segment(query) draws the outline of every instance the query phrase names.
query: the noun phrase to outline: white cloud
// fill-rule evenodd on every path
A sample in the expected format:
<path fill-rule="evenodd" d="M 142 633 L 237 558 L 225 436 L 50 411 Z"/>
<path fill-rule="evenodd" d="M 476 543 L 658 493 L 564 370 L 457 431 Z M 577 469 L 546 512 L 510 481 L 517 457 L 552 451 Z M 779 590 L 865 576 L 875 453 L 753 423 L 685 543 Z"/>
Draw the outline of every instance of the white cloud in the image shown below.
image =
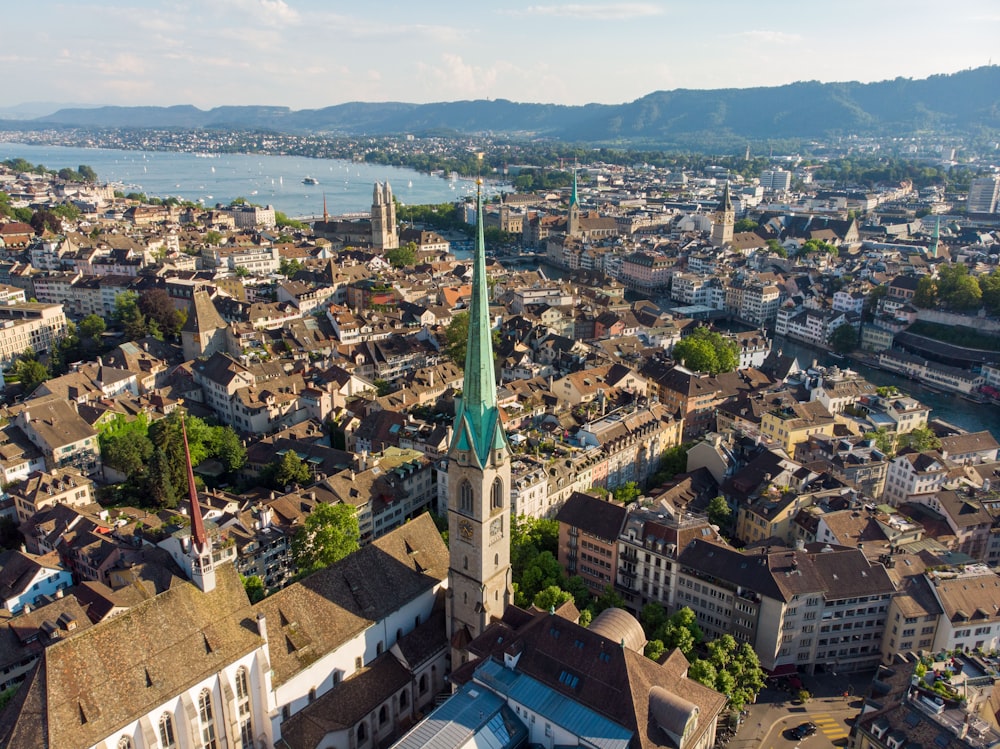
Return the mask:
<path fill-rule="evenodd" d="M 591 4 L 572 3 L 559 5 L 542 5 L 530 6 L 520 11 L 513 11 L 513 15 L 523 15 L 568 18 L 575 18 L 585 20 L 626 20 L 661 15 L 663 11 L 662 7 L 649 3 Z"/>
<path fill-rule="evenodd" d="M 769 30 L 750 30 L 730 35 L 733 37 L 747 40 L 755 43 L 772 44 L 783 44 L 787 45 L 798 44 L 803 41 L 803 37 L 798 34 Z"/>

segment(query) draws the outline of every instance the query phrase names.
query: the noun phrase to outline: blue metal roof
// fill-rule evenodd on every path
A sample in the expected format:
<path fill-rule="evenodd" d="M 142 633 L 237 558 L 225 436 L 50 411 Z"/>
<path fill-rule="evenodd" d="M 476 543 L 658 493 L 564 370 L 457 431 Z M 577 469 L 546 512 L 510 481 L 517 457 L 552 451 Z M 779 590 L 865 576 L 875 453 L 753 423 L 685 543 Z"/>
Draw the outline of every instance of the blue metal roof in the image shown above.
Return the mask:
<path fill-rule="evenodd" d="M 474 747 L 478 749 L 515 749 L 526 741 L 528 734 L 527 728 L 506 704 L 504 699 L 480 685 L 471 683 L 465 685 L 395 744 L 393 749 L 422 749 L 427 746 L 436 749 L 447 749 L 461 747 Z"/>
<path fill-rule="evenodd" d="M 627 749 L 633 733 L 627 729 L 532 678 L 508 668 L 491 659 L 476 670 L 476 679 L 492 689 L 538 714 L 548 721 L 563 728 L 600 749 Z"/>

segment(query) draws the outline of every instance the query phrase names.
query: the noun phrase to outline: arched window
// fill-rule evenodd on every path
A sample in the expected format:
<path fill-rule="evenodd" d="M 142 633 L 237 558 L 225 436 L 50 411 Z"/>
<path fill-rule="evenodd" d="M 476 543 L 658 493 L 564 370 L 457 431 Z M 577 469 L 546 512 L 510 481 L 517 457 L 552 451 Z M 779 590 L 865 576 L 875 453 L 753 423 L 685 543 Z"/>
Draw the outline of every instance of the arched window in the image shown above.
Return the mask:
<path fill-rule="evenodd" d="M 426 693 L 428 686 L 428 679 L 426 674 L 422 674 L 420 678 L 418 683 L 419 693 L 422 694 Z"/>
<path fill-rule="evenodd" d="M 119 740 L 117 744 L 117 749 L 133 749 L 133 744 L 131 738 L 127 736 L 122 736 Z"/>
<path fill-rule="evenodd" d="M 254 749 L 251 701 L 249 687 L 248 672 L 245 667 L 240 667 L 236 673 L 235 681 L 238 713 L 238 722 L 240 733 L 240 749 Z"/>
<path fill-rule="evenodd" d="M 400 692 L 399 701 L 400 708 L 405 708 L 408 704 L 408 694 L 406 691 Z"/>
<path fill-rule="evenodd" d="M 402 628 L 398 628 L 396 632 L 396 637 L 397 641 L 402 638 L 403 634 Z"/>
<path fill-rule="evenodd" d="M 468 570 L 468 557 L 464 555 L 463 560 L 463 569 Z"/>
<path fill-rule="evenodd" d="M 366 741 L 367 737 L 367 733 L 366 724 L 362 722 L 358 725 L 357 732 L 357 741 L 358 745 L 362 744 Z"/>
<path fill-rule="evenodd" d="M 382 705 L 379 711 L 378 718 L 380 725 L 384 724 L 387 720 L 387 709 L 385 705 Z"/>
<path fill-rule="evenodd" d="M 494 566 L 498 566 L 499 564 L 499 557 L 498 552 L 496 555 L 495 553 Z"/>
<path fill-rule="evenodd" d="M 472 513 L 473 509 L 473 488 L 471 484 L 468 480 L 464 480 L 460 486 L 459 507 L 460 511 L 464 513 Z"/>
<path fill-rule="evenodd" d="M 317 694 L 316 688 L 312 687 L 309 691 L 308 696 L 308 701 L 310 704 L 315 701 Z"/>
<path fill-rule="evenodd" d="M 505 506 L 504 497 L 504 488 L 503 483 L 500 478 L 496 478 L 492 486 L 492 493 L 491 505 L 492 509 L 501 509 Z"/>
<path fill-rule="evenodd" d="M 160 749 L 174 749 L 177 745 L 174 730 L 172 718 L 169 713 L 164 713 L 159 722 L 159 727 Z"/>
<path fill-rule="evenodd" d="M 198 701 L 201 742 L 201 749 L 217 749 L 217 744 L 211 693 L 207 688 L 200 693 Z"/>

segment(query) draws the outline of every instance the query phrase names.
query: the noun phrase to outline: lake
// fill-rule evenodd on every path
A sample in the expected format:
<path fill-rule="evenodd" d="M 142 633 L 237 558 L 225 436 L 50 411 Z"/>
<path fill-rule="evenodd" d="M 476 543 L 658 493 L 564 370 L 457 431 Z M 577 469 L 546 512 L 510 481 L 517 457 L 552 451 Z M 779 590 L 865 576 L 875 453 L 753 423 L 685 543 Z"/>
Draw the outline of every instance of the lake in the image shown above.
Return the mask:
<path fill-rule="evenodd" d="M 142 192 L 151 197 L 174 197 L 211 206 L 241 197 L 250 202 L 272 206 L 290 217 L 322 215 L 324 196 L 329 214 L 338 215 L 370 211 L 374 182 L 389 180 L 395 197 L 404 204 L 416 205 L 452 202 L 475 193 L 474 181 L 466 179 L 450 180 L 408 169 L 341 160 L 313 159 L 301 156 L 274 156 L 250 154 L 202 154 L 162 151 L 138 151 L 39 145 L 0 142 L 0 161 L 21 158 L 57 171 L 66 167 L 76 169 L 82 164 L 92 166 L 101 181 L 123 184 L 125 192 Z M 488 195 L 502 188 L 497 183 L 487 183 L 484 188 Z M 302 184 L 305 177 L 313 177 L 319 184 Z"/>

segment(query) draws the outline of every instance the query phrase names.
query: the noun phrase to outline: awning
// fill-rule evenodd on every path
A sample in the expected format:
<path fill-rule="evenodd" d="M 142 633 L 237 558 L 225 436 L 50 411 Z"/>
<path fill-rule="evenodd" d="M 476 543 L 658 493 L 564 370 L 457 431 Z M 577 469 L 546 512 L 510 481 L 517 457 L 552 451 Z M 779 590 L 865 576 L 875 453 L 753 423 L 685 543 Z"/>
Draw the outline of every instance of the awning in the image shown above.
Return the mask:
<path fill-rule="evenodd" d="M 797 673 L 796 665 L 792 664 L 783 664 L 776 667 L 771 671 L 769 673 L 769 678 L 774 678 L 784 676 L 786 676 Z"/>

